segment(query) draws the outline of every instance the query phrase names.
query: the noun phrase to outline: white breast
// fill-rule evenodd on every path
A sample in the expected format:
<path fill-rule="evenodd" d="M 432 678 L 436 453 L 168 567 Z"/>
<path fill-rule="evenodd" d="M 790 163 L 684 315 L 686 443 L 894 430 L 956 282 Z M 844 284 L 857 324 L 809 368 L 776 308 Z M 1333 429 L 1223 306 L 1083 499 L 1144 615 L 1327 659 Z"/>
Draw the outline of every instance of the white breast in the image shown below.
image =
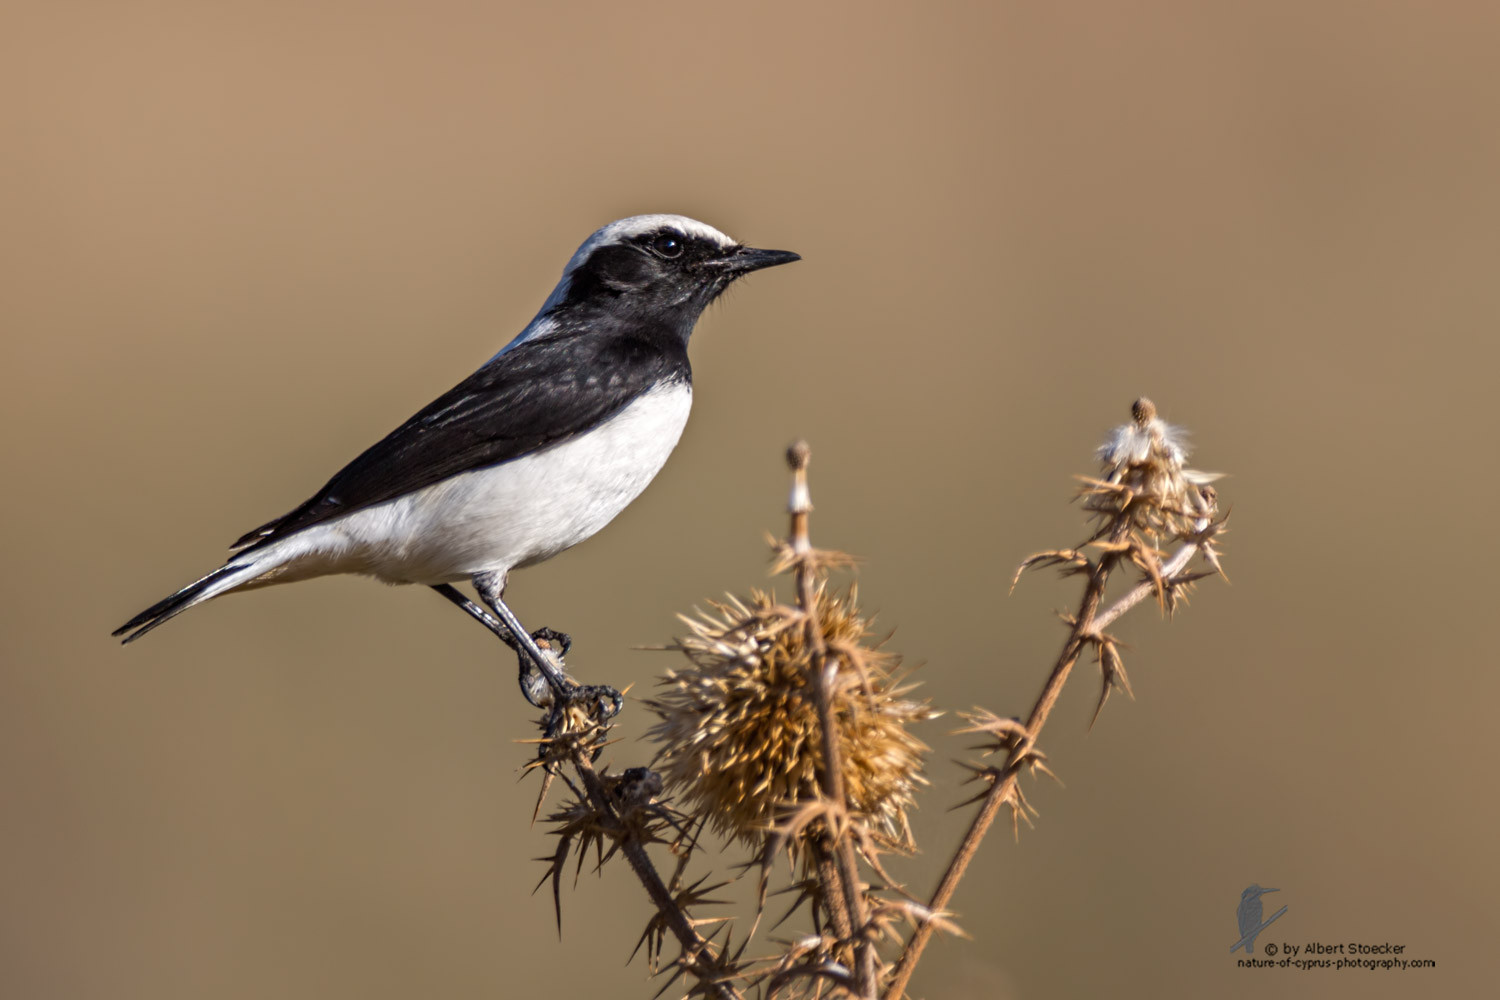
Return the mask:
<path fill-rule="evenodd" d="M 388 581 L 430 584 L 457 581 L 485 571 L 502 572 L 542 561 L 594 535 L 636 498 L 659 472 L 681 436 L 691 405 L 691 386 L 680 382 L 647 392 L 597 428 L 541 452 L 495 466 L 460 474 L 405 496 L 320 525 L 287 539 L 286 557 L 275 582 L 343 572 L 367 573 Z"/>

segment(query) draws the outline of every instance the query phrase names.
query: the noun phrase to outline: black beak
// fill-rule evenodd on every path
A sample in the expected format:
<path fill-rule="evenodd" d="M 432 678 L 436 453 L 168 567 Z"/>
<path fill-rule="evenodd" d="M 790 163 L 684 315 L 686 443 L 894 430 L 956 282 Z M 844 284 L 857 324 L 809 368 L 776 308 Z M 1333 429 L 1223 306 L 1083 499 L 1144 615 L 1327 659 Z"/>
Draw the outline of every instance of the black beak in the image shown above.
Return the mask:
<path fill-rule="evenodd" d="M 787 251 L 762 249 L 740 246 L 721 257 L 703 262 L 704 267 L 725 272 L 733 276 L 737 276 L 758 270 L 800 260 L 800 255 Z"/>

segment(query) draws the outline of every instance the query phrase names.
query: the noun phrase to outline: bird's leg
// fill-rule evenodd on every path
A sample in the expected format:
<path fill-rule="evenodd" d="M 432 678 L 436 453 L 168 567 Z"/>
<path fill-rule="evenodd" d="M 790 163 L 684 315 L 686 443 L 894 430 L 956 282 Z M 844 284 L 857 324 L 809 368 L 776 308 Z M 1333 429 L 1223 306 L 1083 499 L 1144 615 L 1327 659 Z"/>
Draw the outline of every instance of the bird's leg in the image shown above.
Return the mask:
<path fill-rule="evenodd" d="M 562 716 L 561 710 L 568 705 L 580 702 L 592 702 L 598 715 L 605 719 L 611 718 L 620 712 L 623 700 L 619 690 L 606 685 L 579 685 L 566 678 L 542 652 L 535 641 L 539 637 L 561 642 L 564 653 L 572 641 L 565 634 L 540 629 L 535 636 L 527 633 L 502 599 L 505 582 L 504 574 L 486 572 L 474 575 L 473 581 L 480 598 L 494 611 L 519 645 L 518 654 L 528 655 L 552 690 L 551 713 L 548 724 L 549 736 L 560 723 Z M 540 699 L 528 689 L 528 673 L 523 673 L 522 686 L 532 704 L 536 705 Z"/>
<path fill-rule="evenodd" d="M 503 624 L 470 600 L 450 584 L 437 584 L 430 588 L 457 606 L 486 627 L 512 649 L 516 649 L 516 643 L 510 632 Z"/>
<path fill-rule="evenodd" d="M 497 615 L 516 643 L 513 647 L 522 658 L 529 657 L 552 689 L 555 702 L 567 700 L 571 686 L 554 664 L 541 650 L 532 636 L 527 633 L 502 599 L 505 583 L 505 574 L 485 572 L 473 576 L 473 582 L 482 601 Z M 527 686 L 524 672 L 521 681 L 524 690 Z"/>
<path fill-rule="evenodd" d="M 532 679 L 532 657 L 515 637 L 514 633 L 507 626 L 470 600 L 450 584 L 433 585 L 432 589 L 464 611 L 487 628 L 517 654 L 520 662 L 519 682 L 523 694 L 533 707 L 542 707 L 540 700 L 541 693 Z M 571 645 L 571 639 L 567 634 L 544 628 L 532 633 L 533 645 L 536 640 L 545 640 L 558 646 L 562 655 L 566 654 Z M 551 683 L 551 677 L 543 675 L 543 683 Z"/>

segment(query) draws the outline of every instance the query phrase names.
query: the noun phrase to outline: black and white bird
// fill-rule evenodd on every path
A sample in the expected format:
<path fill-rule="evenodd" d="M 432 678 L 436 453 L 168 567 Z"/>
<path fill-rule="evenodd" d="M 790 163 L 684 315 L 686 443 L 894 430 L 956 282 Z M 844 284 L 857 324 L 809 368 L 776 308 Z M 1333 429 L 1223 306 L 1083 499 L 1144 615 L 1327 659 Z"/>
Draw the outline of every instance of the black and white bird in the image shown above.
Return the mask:
<path fill-rule="evenodd" d="M 548 688 L 527 678 L 530 658 L 554 693 L 564 693 L 563 680 L 502 600 L 509 571 L 543 561 L 596 534 L 642 492 L 663 466 L 685 427 L 692 395 L 687 343 L 701 313 L 732 281 L 750 272 L 800 259 L 794 252 L 748 248 L 701 221 L 661 213 L 621 219 L 598 230 L 572 255 L 557 286 L 525 329 L 479 369 L 352 461 L 304 504 L 239 538 L 227 563 L 138 614 L 113 633 L 129 643 L 197 604 L 226 593 L 344 572 L 431 586 L 496 632 L 522 656 L 522 688 L 535 704 Z M 451 587 L 469 579 L 498 622 Z"/>

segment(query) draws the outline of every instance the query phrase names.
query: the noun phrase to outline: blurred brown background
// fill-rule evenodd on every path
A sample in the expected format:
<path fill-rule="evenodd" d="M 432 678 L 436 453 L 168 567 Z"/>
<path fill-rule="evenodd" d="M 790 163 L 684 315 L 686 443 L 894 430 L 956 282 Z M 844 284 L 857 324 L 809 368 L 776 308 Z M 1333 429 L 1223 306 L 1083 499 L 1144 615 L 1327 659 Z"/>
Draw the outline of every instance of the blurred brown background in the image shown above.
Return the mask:
<path fill-rule="evenodd" d="M 956 904 L 976 943 L 940 941 L 913 985 L 923 997 L 1478 995 L 1489 991 L 1500 888 L 1494 788 L 1491 528 L 1470 509 L 1494 496 L 1492 390 L 1500 244 L 1499 13 L 1493 4 L 1296 3 L 635 5 L 54 3 L 10 8 L 3 55 L 3 540 L 0 615 L 0 994 L 20 998 L 651 996 L 640 962 L 623 967 L 648 905 L 621 866 L 567 894 L 561 944 L 545 894 L 529 896 L 552 842 L 528 823 L 535 785 L 516 781 L 530 731 L 508 654 L 434 595 L 341 578 L 217 601 L 124 651 L 106 633 L 133 612 L 216 564 L 231 537 L 297 503 L 345 461 L 483 360 L 529 320 L 577 243 L 602 222 L 642 211 L 681 211 L 806 261 L 753 279 L 705 318 L 694 341 L 698 406 L 681 448 L 654 487 L 600 538 L 511 582 L 521 618 L 573 632 L 579 673 L 647 690 L 669 654 L 632 651 L 676 633 L 675 611 L 764 581 L 763 531 L 782 528 L 784 444 L 798 434 L 814 443 L 815 538 L 862 555 L 861 590 L 943 707 L 1025 711 L 1063 635 L 1052 616 L 1078 589 L 1039 574 L 1006 599 L 1010 570 L 1025 553 L 1081 537 L 1070 477 L 1140 393 L 1193 432 L 1198 467 L 1228 471 L 1230 586 L 1209 583 L 1170 627 L 1144 611 L 1124 626 L 1137 701 L 1114 700 L 1088 735 L 1096 672 L 1085 663 L 1043 743 L 1067 787 L 1037 786 L 1038 829 L 992 838 Z M 1249 882 L 1279 887 L 1289 912 L 1261 941 L 1394 941 L 1440 965 L 1429 972 L 1249 972 L 1233 968 L 1234 905 Z M 963 825 L 947 719 L 928 727 L 935 787 L 920 815 L 925 854 L 900 869 L 925 891 Z M 628 739 L 613 759 L 641 763 L 650 749 Z"/>

